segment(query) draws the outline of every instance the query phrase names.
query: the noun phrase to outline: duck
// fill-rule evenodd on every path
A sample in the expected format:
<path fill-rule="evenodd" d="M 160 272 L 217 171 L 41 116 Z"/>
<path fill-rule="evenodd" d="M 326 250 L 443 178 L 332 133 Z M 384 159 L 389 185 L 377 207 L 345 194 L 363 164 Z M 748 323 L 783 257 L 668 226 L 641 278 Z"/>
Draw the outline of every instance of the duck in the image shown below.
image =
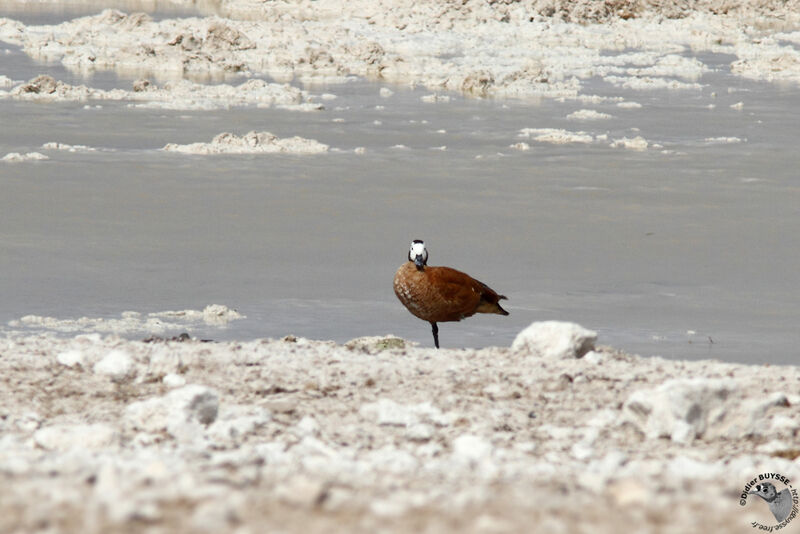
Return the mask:
<path fill-rule="evenodd" d="M 393 285 L 396 296 L 411 314 L 431 324 L 435 347 L 439 349 L 438 323 L 442 322 L 459 321 L 478 313 L 498 314 L 508 316 L 509 312 L 502 308 L 498 301 L 508 298 L 504 295 L 500 295 L 488 286 L 465 273 L 449 267 L 441 266 L 427 266 L 428 252 L 423 240 L 415 239 L 411 244 L 408 254 L 408 260 L 399 267 L 394 277 Z"/>
<path fill-rule="evenodd" d="M 748 494 L 756 495 L 765 500 L 774 516 L 779 523 L 785 520 L 789 515 L 792 509 L 793 502 L 792 497 L 788 488 L 784 488 L 781 492 L 778 493 L 773 483 L 768 482 L 764 482 L 756 485 L 754 490 L 748 492 Z"/>

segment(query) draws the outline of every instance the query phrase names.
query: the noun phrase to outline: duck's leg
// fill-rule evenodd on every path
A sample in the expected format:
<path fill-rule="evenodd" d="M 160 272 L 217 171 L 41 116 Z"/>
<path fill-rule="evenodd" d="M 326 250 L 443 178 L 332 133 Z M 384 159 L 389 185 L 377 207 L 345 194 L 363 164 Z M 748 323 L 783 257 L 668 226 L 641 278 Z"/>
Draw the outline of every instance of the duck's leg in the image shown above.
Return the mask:
<path fill-rule="evenodd" d="M 439 347 L 438 332 L 438 327 L 436 323 L 437 322 L 431 322 L 432 328 L 433 337 L 434 337 L 435 346 L 438 350 Z"/>

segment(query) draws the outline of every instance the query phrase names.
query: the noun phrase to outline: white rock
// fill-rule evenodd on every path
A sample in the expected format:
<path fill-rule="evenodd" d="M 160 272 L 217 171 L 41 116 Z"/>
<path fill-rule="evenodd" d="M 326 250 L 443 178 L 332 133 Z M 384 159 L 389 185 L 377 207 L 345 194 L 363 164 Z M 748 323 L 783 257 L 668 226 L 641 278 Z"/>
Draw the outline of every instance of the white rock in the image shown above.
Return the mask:
<path fill-rule="evenodd" d="M 573 323 L 554 321 L 533 323 L 517 335 L 511 346 L 513 351 L 524 351 L 548 358 L 579 358 L 594 348 L 597 338 L 597 333 Z"/>
<path fill-rule="evenodd" d="M 546 434 L 549 440 L 554 442 L 566 440 L 572 438 L 576 430 L 570 427 L 556 426 L 548 424 L 543 424 L 538 428 L 539 432 Z"/>
<path fill-rule="evenodd" d="M 98 333 L 88 333 L 86 334 L 80 334 L 74 337 L 75 340 L 84 344 L 96 344 L 101 342 L 102 336 Z"/>
<path fill-rule="evenodd" d="M 450 424 L 451 417 L 445 414 L 428 402 L 411 405 L 400 404 L 390 399 L 383 398 L 376 402 L 363 405 L 360 410 L 362 417 L 373 419 L 378 425 L 401 426 L 409 426 L 425 420 L 438 426 L 446 426 Z"/>
<path fill-rule="evenodd" d="M 163 377 L 162 381 L 164 385 L 170 388 L 178 388 L 183 386 L 186 384 L 186 380 L 183 376 L 173 373 L 168 373 Z"/>
<path fill-rule="evenodd" d="M 626 478 L 616 481 L 609 485 L 607 492 L 614 500 L 617 506 L 642 506 L 652 499 L 651 493 L 648 489 L 640 480 L 632 478 Z"/>
<path fill-rule="evenodd" d="M 388 445 L 377 450 L 369 452 L 365 458 L 370 470 L 380 470 L 397 474 L 405 474 L 417 470 L 420 466 L 419 461 L 410 453 L 391 445 Z"/>
<path fill-rule="evenodd" d="M 4 75 L 0 75 L 0 89 L 6 89 L 11 88 L 16 85 L 23 82 L 17 80 L 13 80 Z M 8 49 L 4 52 L 8 53 Z"/>
<path fill-rule="evenodd" d="M 587 466 L 587 470 L 595 472 L 606 478 L 613 477 L 619 475 L 620 469 L 628 460 L 628 456 L 624 453 L 613 448 L 611 451 L 606 453 L 605 456 L 596 459 L 589 462 Z"/>
<path fill-rule="evenodd" d="M 603 353 L 592 350 L 586 353 L 583 358 L 586 362 L 599 365 L 602 364 L 606 357 Z"/>
<path fill-rule="evenodd" d="M 6 154 L 3 158 L 0 158 L 0 161 L 3 161 L 13 163 L 29 161 L 45 160 L 49 160 L 49 157 L 38 152 L 31 152 L 23 154 L 15 152 Z"/>
<path fill-rule="evenodd" d="M 537 443 L 533 441 L 526 441 L 524 442 L 518 442 L 514 443 L 513 448 L 516 450 L 525 454 L 530 454 L 534 453 L 537 449 Z"/>
<path fill-rule="evenodd" d="M 669 461 L 666 466 L 666 472 L 673 478 L 677 480 L 685 480 L 689 476 L 694 480 L 712 480 L 724 476 L 727 468 L 722 462 L 715 462 L 699 461 L 693 458 L 687 456 L 679 455 Z"/>
<path fill-rule="evenodd" d="M 274 490 L 276 496 L 281 500 L 290 504 L 298 506 L 309 506 L 314 505 L 325 490 L 323 482 L 303 475 L 298 475 L 277 486 Z"/>
<path fill-rule="evenodd" d="M 109 425 L 99 424 L 73 425 L 62 424 L 43 427 L 34 433 L 33 439 L 37 446 L 49 450 L 90 449 L 100 449 L 109 447 L 118 437 L 116 430 Z"/>
<path fill-rule="evenodd" d="M 246 436 L 255 432 L 260 428 L 271 420 L 271 415 L 268 411 L 256 406 L 246 406 L 226 406 L 224 410 L 218 416 L 212 425 L 209 426 L 208 435 L 213 439 L 217 441 L 232 441 L 237 442 Z"/>
<path fill-rule="evenodd" d="M 789 451 L 797 448 L 795 444 L 780 440 L 773 440 L 766 443 L 761 444 L 756 447 L 756 450 L 761 453 L 768 454 L 772 455 L 784 451 Z"/>
<path fill-rule="evenodd" d="M 404 405 L 399 404 L 390 399 L 380 399 L 379 401 L 363 405 L 360 410 L 360 414 L 364 417 L 374 419 L 376 423 L 380 425 L 399 426 L 407 426 L 416 423 L 418 419 L 415 414 Z"/>
<path fill-rule="evenodd" d="M 119 382 L 131 377 L 134 373 L 134 362 L 131 356 L 127 352 L 120 350 L 113 350 L 104 357 L 93 366 L 94 373 L 108 376 L 114 381 Z"/>
<path fill-rule="evenodd" d="M 318 433 L 319 429 L 319 425 L 313 417 L 309 416 L 305 416 L 299 421 L 295 427 L 297 434 L 301 436 L 312 436 Z"/>
<path fill-rule="evenodd" d="M 241 137 L 231 133 L 222 133 L 218 135 L 209 143 L 195 143 L 184 145 L 171 143 L 164 146 L 162 150 L 172 152 L 201 155 L 230 154 L 270 154 L 279 153 L 302 154 L 317 154 L 329 151 L 329 146 L 312 139 L 308 139 L 297 136 L 289 138 L 280 138 L 268 132 L 261 132 L 251 131 Z"/>
<path fill-rule="evenodd" d="M 157 397 L 133 403 L 128 406 L 125 411 L 126 423 L 135 429 L 153 433 L 166 431 L 174 437 L 191 439 L 203 433 L 205 425 L 212 424 L 218 415 L 219 401 L 217 393 L 208 387 L 200 385 L 189 385 L 174 390 L 162 397 Z"/>
<path fill-rule="evenodd" d="M 58 363 L 68 367 L 79 366 L 85 366 L 85 357 L 84 353 L 78 350 L 69 350 L 59 353 L 56 358 Z"/>
<path fill-rule="evenodd" d="M 594 139 L 592 135 L 582 131 L 578 132 L 568 131 L 564 129 L 544 128 L 525 128 L 520 130 L 518 137 L 529 138 L 539 142 L 543 142 L 555 144 L 579 143 L 588 144 L 592 143 Z"/>
<path fill-rule="evenodd" d="M 609 114 L 599 112 L 595 110 L 582 109 L 566 115 L 566 118 L 570 120 L 595 120 L 608 119 L 613 117 Z"/>
<path fill-rule="evenodd" d="M 216 499 L 204 502 L 195 507 L 191 515 L 192 532 L 212 532 L 214 533 L 235 531 L 234 526 L 240 521 L 240 517 L 244 509 L 243 497 L 239 494 L 232 494 L 229 498 L 222 500 Z"/>
<path fill-rule="evenodd" d="M 254 449 L 257 454 L 264 459 L 267 464 L 276 464 L 291 461 L 291 455 L 286 451 L 287 445 L 282 442 L 267 442 L 255 446 Z"/>
<path fill-rule="evenodd" d="M 378 498 L 371 501 L 369 508 L 371 513 L 380 518 L 398 518 L 409 514 L 414 506 L 412 498 L 409 498 L 408 492 L 404 491 L 392 493 L 388 498 Z"/>
<path fill-rule="evenodd" d="M 124 495 L 127 484 L 119 459 L 106 459 L 97 469 L 95 474 L 96 480 L 94 486 L 94 496 L 103 505 L 105 514 L 114 522 L 122 522 L 135 514 L 136 504 L 130 499 L 126 499 Z"/>
<path fill-rule="evenodd" d="M 619 139 L 615 139 L 610 145 L 611 147 L 616 148 L 623 148 L 631 150 L 642 151 L 647 149 L 649 145 L 648 141 L 644 138 L 640 136 L 635 136 L 637 137 L 631 138 L 624 137 Z"/>
<path fill-rule="evenodd" d="M 776 433 L 784 433 L 794 435 L 800 427 L 799 423 L 790 417 L 779 415 L 773 418 L 770 425 L 771 432 Z"/>
<path fill-rule="evenodd" d="M 235 310 L 231 309 L 224 305 L 216 304 L 212 304 L 205 307 L 202 312 L 204 322 L 209 325 L 225 325 L 232 321 L 245 318 L 246 317 Z"/>
<path fill-rule="evenodd" d="M 43 419 L 37 412 L 27 412 L 11 418 L 11 427 L 19 430 L 23 432 L 32 432 L 41 427 Z"/>
<path fill-rule="evenodd" d="M 733 144 L 742 143 L 744 140 L 742 138 L 727 136 L 722 137 L 708 137 L 704 139 L 705 142 L 711 144 Z M 693 335 L 697 332 L 690 331 L 686 333 L 692 332 Z"/>
<path fill-rule="evenodd" d="M 594 455 L 594 448 L 590 445 L 582 441 L 574 444 L 570 450 L 571 455 L 576 459 L 582 461 L 586 460 Z"/>
<path fill-rule="evenodd" d="M 453 442 L 453 454 L 454 458 L 470 463 L 476 463 L 492 456 L 493 447 L 491 443 L 482 437 L 470 434 L 466 434 L 456 438 Z"/>
<path fill-rule="evenodd" d="M 424 96 L 420 98 L 421 101 L 427 103 L 448 102 L 450 101 L 450 97 L 446 95 L 433 94 L 429 94 Z"/>
<path fill-rule="evenodd" d="M 417 423 L 409 426 L 406 432 L 406 436 L 409 440 L 423 442 L 430 440 L 434 434 L 434 428 L 432 425 L 424 423 Z"/>
<path fill-rule="evenodd" d="M 669 437 L 675 442 L 686 443 L 703 436 L 709 426 L 719 424 L 726 415 L 726 402 L 737 390 L 736 383 L 727 380 L 697 378 L 695 379 L 675 379 L 667 381 L 655 388 L 636 391 L 623 404 L 623 420 L 634 424 L 649 438 Z"/>
<path fill-rule="evenodd" d="M 99 342 L 100 336 L 94 337 L 98 332 L 120 334 L 143 331 L 149 334 L 163 334 L 169 331 L 181 330 L 190 331 L 200 326 L 226 327 L 231 321 L 243 319 L 243 315 L 223 305 L 212 304 L 201 310 L 189 310 L 154 312 L 145 315 L 132 311 L 122 312 L 120 318 L 98 318 L 82 317 L 75 319 L 63 319 L 31 315 L 27 315 L 9 323 L 13 326 L 50 330 L 67 333 L 93 331 L 93 334 L 76 335 L 76 340 Z"/>
<path fill-rule="evenodd" d="M 317 438 L 310 436 L 306 436 L 297 444 L 290 451 L 294 457 L 305 458 L 312 456 L 319 456 L 323 457 L 327 460 L 339 459 L 340 456 L 337 450 Z"/>
<path fill-rule="evenodd" d="M 49 142 L 42 145 L 41 149 L 52 150 L 58 150 L 72 152 L 92 152 L 97 150 L 96 148 L 85 146 L 87 145 L 71 145 L 62 143 L 54 142 Z"/>
<path fill-rule="evenodd" d="M 391 89 L 384 87 L 382 87 L 379 91 L 380 96 L 384 98 L 388 98 L 392 96 L 394 93 Z"/>

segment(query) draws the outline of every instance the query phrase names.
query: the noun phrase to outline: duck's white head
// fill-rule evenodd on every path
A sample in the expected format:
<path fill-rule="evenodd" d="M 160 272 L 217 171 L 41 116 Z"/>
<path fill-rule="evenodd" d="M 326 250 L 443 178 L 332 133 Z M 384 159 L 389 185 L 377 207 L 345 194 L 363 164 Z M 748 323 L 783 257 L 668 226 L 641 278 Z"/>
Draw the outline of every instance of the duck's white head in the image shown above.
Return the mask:
<path fill-rule="evenodd" d="M 414 262 L 418 270 L 422 270 L 427 263 L 428 255 L 424 242 L 421 240 L 414 240 L 411 244 L 408 256 L 409 261 Z"/>

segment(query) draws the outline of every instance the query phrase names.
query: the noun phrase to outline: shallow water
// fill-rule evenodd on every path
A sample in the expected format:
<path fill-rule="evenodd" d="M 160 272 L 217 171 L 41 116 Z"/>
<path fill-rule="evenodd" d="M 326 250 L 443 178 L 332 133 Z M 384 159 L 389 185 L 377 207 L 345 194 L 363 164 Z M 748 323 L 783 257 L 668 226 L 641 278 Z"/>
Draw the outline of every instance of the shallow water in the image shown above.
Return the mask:
<path fill-rule="evenodd" d="M 797 142 L 800 126 L 794 113 L 800 99 L 798 88 L 743 81 L 728 74 L 729 56 L 703 56 L 715 70 L 698 81 L 707 86 L 697 91 L 632 91 L 593 80 L 585 93 L 620 97 L 643 104 L 641 109 L 621 109 L 615 103 L 529 102 L 466 99 L 452 94 L 450 102 L 429 104 L 419 99 L 431 91 L 392 86 L 393 96 L 381 99 L 378 84 L 359 81 L 309 90 L 338 96 L 317 113 L 248 108 L 214 112 L 131 109 L 118 102 L 48 104 L 0 100 L 0 115 L 9 127 L 0 129 L 0 153 L 41 151 L 51 160 L 0 165 L 0 323 L 26 315 L 116 317 L 124 310 L 157 311 L 225 304 L 248 316 L 225 329 L 196 332 L 216 339 L 274 337 L 290 334 L 342 341 L 358 336 L 391 333 L 432 346 L 429 326 L 406 312 L 392 294 L 391 279 L 414 237 L 427 240 L 431 264 L 460 268 L 508 296 L 509 317 L 481 316 L 439 326 L 442 347 L 508 345 L 520 330 L 534 320 L 567 319 L 599 331 L 601 342 L 644 355 L 796 364 L 800 300 Z M 241 134 L 252 130 L 316 139 L 343 151 L 317 156 L 191 156 L 160 152 L 164 144 L 208 141 L 223 130 Z M 610 139 L 639 136 L 664 146 L 640 152 L 596 144 L 555 145 L 528 140 L 530 151 L 509 149 L 521 128 L 558 128 L 608 134 Z M 16 48 L 0 44 L 0 74 L 26 80 L 42 73 L 103 88 L 130 87 L 130 81 L 105 73 L 85 81 L 56 65 L 35 64 Z M 53 141 L 98 147 L 98 153 L 42 151 L 41 144 Z M 602 121 L 570 121 L 564 117 L 577 109 L 594 109 L 614 116 Z M 742 143 L 707 142 L 707 138 L 738 137 Z"/>

